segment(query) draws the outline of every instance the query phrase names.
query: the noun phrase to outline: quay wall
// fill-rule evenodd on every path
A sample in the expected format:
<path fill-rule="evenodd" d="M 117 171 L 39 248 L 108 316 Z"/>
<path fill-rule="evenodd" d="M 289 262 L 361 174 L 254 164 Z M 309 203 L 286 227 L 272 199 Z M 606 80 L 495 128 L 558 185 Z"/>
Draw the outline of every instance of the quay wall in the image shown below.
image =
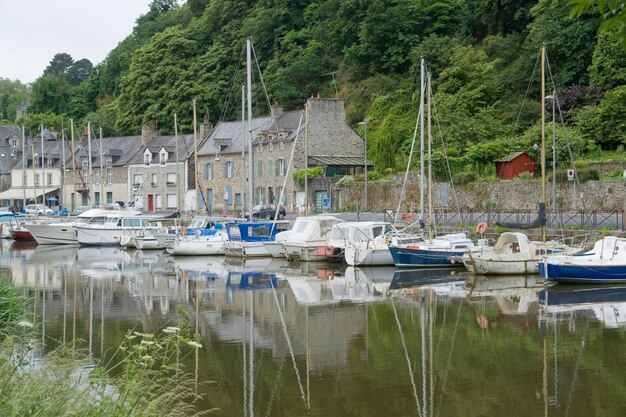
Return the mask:
<path fill-rule="evenodd" d="M 493 183 L 476 182 L 462 186 L 452 186 L 447 183 L 434 183 L 432 197 L 433 210 L 444 208 L 449 211 L 463 210 L 519 211 L 526 210 L 535 210 L 541 198 L 542 186 L 540 181 L 502 181 Z M 572 182 L 557 184 L 556 197 L 556 206 L 563 211 L 575 210 L 602 211 L 626 210 L 626 181 L 591 181 L 576 185 Z M 397 177 L 392 181 L 368 181 L 368 210 L 381 212 L 387 209 L 397 210 L 402 192 L 403 175 Z M 338 187 L 335 183 L 332 190 L 333 200 L 333 209 L 339 211 L 349 211 L 357 206 L 363 207 L 364 181 L 358 181 L 349 186 Z M 413 174 L 409 179 L 405 188 L 401 212 L 419 212 L 420 188 L 418 176 Z M 548 184 L 545 191 L 547 207 L 552 207 L 553 191 L 552 184 Z M 429 208 L 426 202 L 425 209 Z"/>

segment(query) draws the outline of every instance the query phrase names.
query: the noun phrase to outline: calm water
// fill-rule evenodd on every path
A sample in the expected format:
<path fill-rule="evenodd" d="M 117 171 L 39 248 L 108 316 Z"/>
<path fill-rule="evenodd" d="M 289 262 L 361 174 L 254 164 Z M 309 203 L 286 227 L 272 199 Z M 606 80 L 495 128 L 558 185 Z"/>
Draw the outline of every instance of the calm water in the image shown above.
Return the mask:
<path fill-rule="evenodd" d="M 80 339 L 77 343 L 98 357 L 119 344 L 128 329 L 152 331 L 178 322 L 177 305 L 184 306 L 205 342 L 197 357 L 188 357 L 187 370 L 201 381 L 216 381 L 200 386 L 206 395 L 202 407 L 220 409 L 216 415 L 233 416 L 539 416 L 626 416 L 626 334 L 626 288 L 542 287 L 534 278 L 512 277 L 466 281 L 463 273 L 445 270 L 396 272 L 394 268 L 359 269 L 321 265 L 293 266 L 281 261 L 263 260 L 237 263 L 218 258 L 173 259 L 160 252 L 127 251 L 111 248 L 48 247 L 16 244 L 9 241 L 0 246 L 0 269 L 36 297 L 33 307 L 44 320 L 42 339 L 48 351 L 61 340 Z"/>

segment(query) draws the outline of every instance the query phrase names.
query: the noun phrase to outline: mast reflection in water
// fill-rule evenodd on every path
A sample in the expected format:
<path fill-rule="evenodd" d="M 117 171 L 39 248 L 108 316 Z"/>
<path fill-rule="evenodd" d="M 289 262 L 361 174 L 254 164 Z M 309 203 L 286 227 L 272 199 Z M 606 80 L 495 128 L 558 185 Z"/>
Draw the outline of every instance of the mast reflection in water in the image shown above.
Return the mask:
<path fill-rule="evenodd" d="M 505 277 L 464 280 L 464 275 L 445 270 L 415 273 L 387 268 L 350 268 L 320 263 L 296 265 L 280 260 L 264 259 L 238 263 L 220 258 L 173 259 L 158 251 L 127 251 L 117 248 L 47 248 L 11 244 L 5 240 L 0 248 L 0 269 L 18 286 L 34 297 L 33 308 L 44 321 L 41 337 L 43 351 L 49 352 L 62 340 L 90 350 L 95 361 L 114 349 L 129 329 L 151 332 L 182 322 L 176 311 L 178 304 L 190 314 L 192 327 L 203 337 L 203 349 L 184 359 L 187 370 L 195 377 L 205 398 L 200 406 L 228 416 L 384 416 L 535 415 L 564 416 L 622 415 L 626 407 L 626 381 L 620 373 L 626 363 L 623 311 L 626 300 L 622 287 L 606 295 L 606 288 L 589 288 L 579 291 L 545 286 L 536 278 Z"/>

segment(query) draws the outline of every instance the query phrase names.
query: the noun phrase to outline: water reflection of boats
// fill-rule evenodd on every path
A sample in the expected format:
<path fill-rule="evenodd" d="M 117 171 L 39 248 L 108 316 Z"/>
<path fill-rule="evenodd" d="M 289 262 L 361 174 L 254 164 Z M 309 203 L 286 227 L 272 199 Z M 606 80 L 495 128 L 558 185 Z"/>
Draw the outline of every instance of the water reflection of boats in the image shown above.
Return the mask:
<path fill-rule="evenodd" d="M 61 262 L 74 261 L 77 255 L 79 249 L 79 245 L 65 245 L 59 246 L 39 245 L 34 250 L 32 255 L 28 260 L 29 263 L 57 263 Z"/>
<path fill-rule="evenodd" d="M 395 271 L 391 281 L 389 289 L 394 290 L 416 286 L 430 285 L 437 284 L 448 283 L 456 281 L 463 281 L 465 277 L 457 274 L 459 270 L 457 269 L 441 269 L 425 268 L 423 269 L 403 269 Z"/>
<path fill-rule="evenodd" d="M 468 278 L 465 285 L 469 298 L 478 297 L 493 297 L 498 305 L 502 313 L 506 315 L 528 314 L 530 308 L 537 303 L 539 292 L 545 288 L 545 281 L 537 275 L 484 276 L 476 275 Z"/>
<path fill-rule="evenodd" d="M 12 244 L 11 245 L 11 250 L 14 251 L 25 251 L 34 250 L 38 245 L 36 241 L 32 240 L 31 241 L 27 240 L 14 240 Z"/>
<path fill-rule="evenodd" d="M 188 256 L 184 257 L 171 257 L 169 261 L 174 264 L 174 267 L 176 271 L 181 273 L 183 277 L 190 279 L 198 279 L 217 280 L 226 277 L 227 273 L 223 258 L 219 258 L 203 256 Z"/>
<path fill-rule="evenodd" d="M 626 327 L 626 285 L 620 286 L 601 287 L 587 286 L 576 286 L 574 287 L 568 286 L 557 285 L 539 292 L 539 303 L 544 312 L 551 314 L 568 313 L 573 313 L 578 312 L 583 313 L 588 312 L 598 320 L 603 322 L 606 326 L 611 328 L 620 327 Z"/>

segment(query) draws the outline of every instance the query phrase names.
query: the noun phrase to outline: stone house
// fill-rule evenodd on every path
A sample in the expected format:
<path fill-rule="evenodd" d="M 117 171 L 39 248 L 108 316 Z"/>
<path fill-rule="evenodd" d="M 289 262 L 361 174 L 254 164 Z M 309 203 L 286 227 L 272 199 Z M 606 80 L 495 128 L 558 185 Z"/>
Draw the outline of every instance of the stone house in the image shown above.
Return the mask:
<path fill-rule="evenodd" d="M 328 165 L 320 164 L 319 160 L 328 161 L 327 157 L 336 157 L 334 161 L 343 164 L 348 157 L 352 165 L 360 157 L 357 169 L 363 170 L 364 142 L 346 122 L 343 100 L 311 98 L 306 101 L 304 110 L 285 112 L 278 106 L 273 106 L 273 117 L 254 118 L 251 123 L 253 155 L 253 204 L 278 203 L 284 185 L 286 190 L 281 201 L 288 211 L 302 211 L 306 200 L 321 209 L 322 200 L 330 194 L 331 181 L 307 190 L 309 197 L 305 198 L 304 186 L 295 182 L 291 173 L 305 167 L 305 157 L 309 162 L 309 166 L 323 165 L 326 173 Z M 219 123 L 198 152 L 198 160 L 203 208 L 210 212 L 229 212 L 247 209 L 250 184 L 250 159 L 246 142 L 247 128 L 241 121 Z M 292 167 L 287 166 L 293 153 Z"/>
<path fill-rule="evenodd" d="M 128 191 L 128 164 L 141 147 L 142 136 L 125 136 L 96 139 L 91 138 L 91 153 L 89 146 L 89 138 L 83 138 L 75 141 L 73 146 L 75 157 L 72 161 L 72 146 L 71 141 L 66 141 L 66 171 L 63 190 L 63 200 L 68 209 L 73 210 L 78 206 L 103 206 L 120 201 L 127 202 L 130 198 Z M 90 156 L 91 158 L 91 175 L 89 168 Z"/>
<path fill-rule="evenodd" d="M 0 200 L 4 206 L 11 206 L 18 209 L 22 209 L 24 205 L 36 202 L 54 206 L 58 205 L 59 199 L 59 192 L 62 182 L 62 143 L 58 141 L 53 133 L 45 129 L 39 137 L 35 137 L 22 141 L 21 132 L 19 128 L 8 138 L 9 144 L 7 149 L 0 149 L 0 159 L 6 159 L 9 155 L 11 164 L 10 177 L 10 187 L 0 194 Z"/>
<path fill-rule="evenodd" d="M 22 132 L 20 127 L 15 125 L 0 125 L 0 191 L 4 191 L 11 187 L 11 171 L 17 160 L 21 155 Z"/>
<path fill-rule="evenodd" d="M 128 162 L 128 179 L 127 190 L 133 201 L 135 206 L 145 212 L 184 210 L 191 210 L 195 205 L 194 190 L 189 187 L 193 182 L 193 162 L 194 140 L 193 135 L 161 136 L 157 131 L 146 125 L 142 130 L 141 144 L 140 148 Z M 200 137 L 204 136 L 202 127 Z"/>

